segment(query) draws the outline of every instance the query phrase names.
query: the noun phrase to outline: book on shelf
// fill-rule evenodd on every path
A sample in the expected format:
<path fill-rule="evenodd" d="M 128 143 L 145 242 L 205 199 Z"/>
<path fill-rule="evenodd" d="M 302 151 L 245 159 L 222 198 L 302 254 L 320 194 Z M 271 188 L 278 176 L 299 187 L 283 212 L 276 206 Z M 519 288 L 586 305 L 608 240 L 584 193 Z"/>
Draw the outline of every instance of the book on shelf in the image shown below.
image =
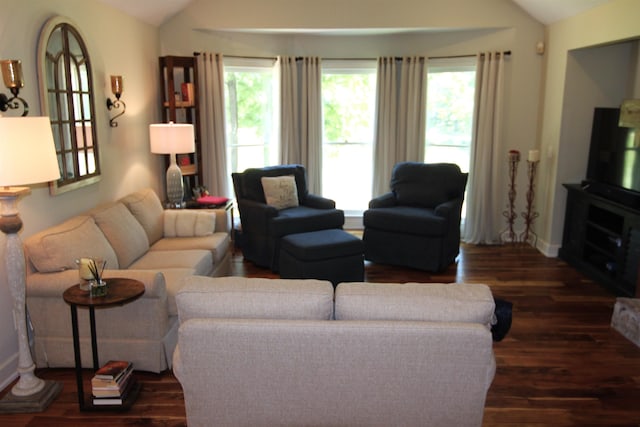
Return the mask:
<path fill-rule="evenodd" d="M 92 387 L 93 394 L 96 396 L 107 396 L 120 395 L 124 390 L 127 386 L 132 376 L 132 370 L 130 370 L 122 377 L 118 381 L 108 380 L 104 380 L 93 378 L 91 383 Z"/>
<path fill-rule="evenodd" d="M 116 395 L 105 396 L 93 395 L 93 405 L 99 406 L 100 405 L 123 405 L 128 397 L 131 391 L 135 386 L 136 382 L 135 379 L 131 379 L 126 382 L 126 386 L 122 392 Z"/>
<path fill-rule="evenodd" d="M 132 363 L 127 361 L 110 360 L 104 365 L 95 372 L 94 378 L 98 379 L 107 380 L 113 380 L 117 381 L 118 379 L 126 374 L 126 372 L 132 369 Z"/>
<path fill-rule="evenodd" d="M 195 94 L 194 87 L 193 83 L 187 82 L 183 82 L 185 83 L 181 83 L 181 90 L 182 100 L 186 105 L 190 106 L 194 105 L 195 99 Z"/>

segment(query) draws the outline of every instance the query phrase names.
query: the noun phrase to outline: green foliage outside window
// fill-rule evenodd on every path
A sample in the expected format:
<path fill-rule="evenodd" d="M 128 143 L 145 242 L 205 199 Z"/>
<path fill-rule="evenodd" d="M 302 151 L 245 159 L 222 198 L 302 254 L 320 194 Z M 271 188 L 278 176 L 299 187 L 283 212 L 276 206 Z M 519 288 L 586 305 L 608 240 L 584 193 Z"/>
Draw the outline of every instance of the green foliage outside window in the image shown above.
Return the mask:
<path fill-rule="evenodd" d="M 341 142 L 351 142 L 370 143 L 373 137 L 372 130 L 374 104 L 371 99 L 371 94 L 375 92 L 376 78 L 374 73 L 346 74 L 323 73 L 322 80 L 323 117 L 324 125 L 324 143 Z"/>
<path fill-rule="evenodd" d="M 427 145 L 466 146 L 470 145 L 470 132 L 472 127 L 474 102 L 475 82 L 475 71 L 467 71 L 457 72 L 436 72 L 428 73 L 427 128 Z"/>

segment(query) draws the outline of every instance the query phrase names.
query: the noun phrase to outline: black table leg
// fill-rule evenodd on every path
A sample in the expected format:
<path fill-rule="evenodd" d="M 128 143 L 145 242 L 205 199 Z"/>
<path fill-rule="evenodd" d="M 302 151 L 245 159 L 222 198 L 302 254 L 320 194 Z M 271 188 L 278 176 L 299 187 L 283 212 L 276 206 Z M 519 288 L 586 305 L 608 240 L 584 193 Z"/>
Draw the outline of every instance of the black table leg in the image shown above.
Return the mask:
<path fill-rule="evenodd" d="M 75 365 L 78 400 L 81 412 L 85 409 L 85 404 L 83 384 L 82 367 L 80 346 L 78 324 L 77 306 L 72 304 L 70 305 L 72 324 L 73 341 L 74 351 Z"/>
<path fill-rule="evenodd" d="M 91 340 L 93 360 L 94 370 L 98 370 L 100 366 L 99 365 L 98 351 L 97 347 L 96 328 L 95 315 L 95 311 L 94 307 L 89 307 L 90 324 L 91 332 Z"/>

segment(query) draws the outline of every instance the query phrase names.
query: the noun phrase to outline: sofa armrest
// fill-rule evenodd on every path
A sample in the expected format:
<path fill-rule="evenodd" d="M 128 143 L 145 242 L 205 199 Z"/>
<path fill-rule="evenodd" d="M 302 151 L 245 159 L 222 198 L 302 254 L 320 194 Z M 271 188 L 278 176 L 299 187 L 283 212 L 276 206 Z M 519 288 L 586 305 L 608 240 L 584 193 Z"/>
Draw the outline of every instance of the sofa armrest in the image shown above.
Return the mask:
<path fill-rule="evenodd" d="M 396 199 L 393 193 L 390 192 L 374 198 L 369 202 L 369 208 L 378 208 L 391 207 L 396 205 Z"/>
<path fill-rule="evenodd" d="M 231 223 L 230 212 L 225 209 L 210 209 L 206 210 L 209 211 L 214 212 L 216 216 L 215 225 L 215 231 L 218 232 L 223 232 L 221 231 L 230 232 L 232 225 Z"/>
<path fill-rule="evenodd" d="M 434 211 L 437 216 L 447 218 L 451 218 L 453 214 L 455 220 L 456 214 L 459 218 L 460 214 L 462 205 L 462 198 L 456 198 L 443 203 L 437 206 Z"/>
<path fill-rule="evenodd" d="M 97 336 L 99 341 L 118 340 L 131 340 L 133 354 L 140 340 L 161 343 L 169 330 L 171 323 L 164 275 L 158 271 L 126 270 L 105 270 L 105 277 L 126 277 L 139 280 L 145 284 L 145 293 L 134 301 L 124 305 L 112 307 L 107 310 L 96 310 Z M 61 296 L 67 288 L 78 282 L 78 270 L 68 270 L 54 273 L 35 273 L 28 276 L 26 301 L 37 342 L 36 347 L 39 363 L 51 363 L 55 366 L 72 366 L 73 349 L 69 348 L 61 348 L 59 342 L 69 340 L 72 334 L 69 304 Z M 88 310 L 78 310 L 81 339 L 89 336 L 88 326 L 89 322 Z M 154 362 L 144 365 L 151 369 L 156 369 L 163 364 Z"/>
<path fill-rule="evenodd" d="M 277 209 L 264 203 L 257 202 L 247 199 L 240 199 L 237 201 L 240 214 L 243 230 L 247 232 L 254 231 L 263 233 L 268 227 L 268 220 L 278 215 Z"/>
<path fill-rule="evenodd" d="M 172 358 L 172 370 L 176 378 L 181 383 L 184 379 L 183 369 L 179 346 L 177 345 L 174 350 Z"/>
<path fill-rule="evenodd" d="M 335 201 L 330 199 L 319 196 L 318 195 L 308 194 L 304 203 L 304 205 L 310 207 L 320 209 L 335 209 Z"/>
<path fill-rule="evenodd" d="M 51 273 L 34 273 L 28 275 L 26 284 L 28 297 L 52 297 L 62 299 L 62 295 L 66 289 L 78 283 L 78 270 L 69 269 L 64 271 Z M 141 281 L 145 286 L 145 292 L 142 298 L 162 298 L 166 297 L 166 286 L 164 277 L 161 273 L 156 271 L 134 270 L 104 270 L 104 277 L 107 279 L 111 277 L 125 277 Z"/>

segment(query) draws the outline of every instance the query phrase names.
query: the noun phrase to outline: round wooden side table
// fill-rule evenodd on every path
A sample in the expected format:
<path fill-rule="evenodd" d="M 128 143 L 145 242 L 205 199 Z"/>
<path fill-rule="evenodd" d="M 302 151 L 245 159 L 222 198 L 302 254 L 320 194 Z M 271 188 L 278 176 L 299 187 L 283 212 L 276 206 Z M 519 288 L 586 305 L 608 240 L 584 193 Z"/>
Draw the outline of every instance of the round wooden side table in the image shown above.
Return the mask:
<path fill-rule="evenodd" d="M 135 300 L 144 294 L 145 290 L 144 284 L 137 280 L 125 278 L 106 278 L 108 290 L 106 296 L 91 296 L 88 290 L 81 289 L 79 284 L 70 287 L 63 294 L 63 299 L 70 305 L 74 348 L 75 366 L 79 405 L 81 411 L 96 410 L 125 410 L 129 408 L 137 396 L 140 388 L 138 384 L 134 385 L 124 405 L 112 406 L 95 406 L 85 401 L 82 372 L 82 366 L 78 325 L 77 307 L 84 307 L 89 309 L 91 340 L 94 370 L 100 367 L 99 363 L 96 333 L 95 312 L 96 308 L 102 309 L 126 304 Z"/>

